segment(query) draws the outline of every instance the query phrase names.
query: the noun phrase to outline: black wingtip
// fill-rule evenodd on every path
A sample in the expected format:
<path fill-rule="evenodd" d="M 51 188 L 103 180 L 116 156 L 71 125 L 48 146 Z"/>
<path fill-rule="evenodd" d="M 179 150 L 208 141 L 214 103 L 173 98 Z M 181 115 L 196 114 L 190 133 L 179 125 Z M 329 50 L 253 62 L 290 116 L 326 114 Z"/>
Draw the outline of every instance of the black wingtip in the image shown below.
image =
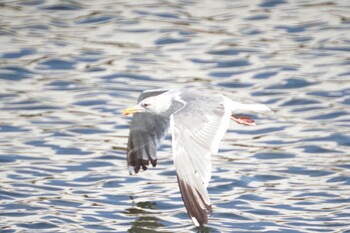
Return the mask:
<path fill-rule="evenodd" d="M 183 180 L 179 179 L 179 177 L 176 178 L 178 178 L 178 182 L 180 189 L 181 195 L 185 205 L 187 211 L 189 216 L 194 224 L 198 227 L 203 227 L 205 223 L 206 225 L 208 222 L 208 214 L 212 214 L 212 206 L 207 204 L 206 203 L 203 198 L 201 194 L 195 189 L 189 185 Z"/>
<path fill-rule="evenodd" d="M 150 160 L 139 159 L 135 159 L 128 161 L 129 175 L 136 174 L 141 170 L 141 167 L 143 171 L 145 171 L 147 170 L 150 163 L 151 161 L 152 166 L 155 167 L 156 167 L 157 163 L 157 160 Z M 132 157 L 134 158 L 136 158 L 137 157 Z M 133 156 L 129 156 L 131 157 Z"/>
<path fill-rule="evenodd" d="M 156 158 L 155 160 L 150 158 L 151 163 L 153 167 L 156 167 L 157 163 L 157 162 Z"/>

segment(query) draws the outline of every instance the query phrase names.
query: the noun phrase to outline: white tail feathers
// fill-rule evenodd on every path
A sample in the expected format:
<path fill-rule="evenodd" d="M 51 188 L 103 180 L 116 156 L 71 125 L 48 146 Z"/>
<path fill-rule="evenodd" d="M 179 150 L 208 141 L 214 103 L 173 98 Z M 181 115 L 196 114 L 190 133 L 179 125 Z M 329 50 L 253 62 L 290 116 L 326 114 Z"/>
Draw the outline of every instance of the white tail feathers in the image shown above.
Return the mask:
<path fill-rule="evenodd" d="M 225 97 L 225 99 L 229 104 L 233 115 L 234 114 L 240 114 L 238 113 L 246 114 L 250 114 L 263 113 L 267 114 L 272 113 L 274 112 L 267 106 L 263 104 L 246 104 L 233 101 Z"/>
<path fill-rule="evenodd" d="M 248 113 L 250 112 L 253 113 L 272 113 L 272 110 L 267 106 L 263 104 L 241 104 L 241 109 Z"/>

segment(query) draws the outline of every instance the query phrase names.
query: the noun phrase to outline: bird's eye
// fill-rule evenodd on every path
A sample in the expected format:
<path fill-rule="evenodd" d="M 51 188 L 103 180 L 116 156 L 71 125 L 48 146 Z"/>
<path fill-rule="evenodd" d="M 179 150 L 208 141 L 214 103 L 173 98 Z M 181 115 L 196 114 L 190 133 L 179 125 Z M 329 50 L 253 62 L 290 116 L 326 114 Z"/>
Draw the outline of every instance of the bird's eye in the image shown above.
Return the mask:
<path fill-rule="evenodd" d="M 151 104 L 144 103 L 142 106 L 145 108 L 146 108 Z"/>

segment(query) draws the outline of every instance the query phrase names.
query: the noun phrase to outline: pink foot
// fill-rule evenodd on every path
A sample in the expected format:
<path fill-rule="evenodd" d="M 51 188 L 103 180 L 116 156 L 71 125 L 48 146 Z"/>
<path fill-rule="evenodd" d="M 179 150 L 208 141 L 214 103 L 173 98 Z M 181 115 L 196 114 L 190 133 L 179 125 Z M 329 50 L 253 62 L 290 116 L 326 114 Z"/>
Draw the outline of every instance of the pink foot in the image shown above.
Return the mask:
<path fill-rule="evenodd" d="M 245 116 L 232 115 L 231 118 L 234 121 L 239 124 L 248 125 L 248 126 L 252 126 L 256 125 L 254 120 L 252 118 Z"/>

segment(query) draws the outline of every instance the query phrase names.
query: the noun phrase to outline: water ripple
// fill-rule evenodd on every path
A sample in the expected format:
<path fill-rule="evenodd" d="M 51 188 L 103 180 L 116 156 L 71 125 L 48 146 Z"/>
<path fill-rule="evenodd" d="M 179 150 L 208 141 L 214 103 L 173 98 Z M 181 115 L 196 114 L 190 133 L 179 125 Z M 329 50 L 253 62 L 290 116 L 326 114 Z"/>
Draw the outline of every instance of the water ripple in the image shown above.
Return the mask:
<path fill-rule="evenodd" d="M 176 174 L 171 158 L 171 138 L 167 137 L 158 154 L 158 166 L 131 177 L 126 169 L 125 152 L 130 119 L 122 116 L 122 109 L 134 104 L 140 91 L 155 88 L 205 87 L 239 99 L 250 99 L 270 105 L 276 113 L 265 117 L 255 117 L 257 125 L 253 128 L 234 124 L 223 141 L 219 153 L 212 157 L 212 178 L 208 188 L 213 204 L 214 212 L 203 232 L 281 232 L 285 233 L 318 232 L 349 232 L 350 138 L 349 134 L 350 120 L 348 107 L 350 103 L 349 61 L 350 41 L 347 36 L 350 28 L 347 1 L 288 1 L 282 0 L 240 1 L 188 1 L 168 2 L 152 0 L 146 2 L 101 0 L 97 2 L 42 0 L 20 1 L 15 0 L 2 3 L 2 25 L 0 31 L 0 165 L 0 232 L 198 232 L 187 217 L 176 181 Z"/>

